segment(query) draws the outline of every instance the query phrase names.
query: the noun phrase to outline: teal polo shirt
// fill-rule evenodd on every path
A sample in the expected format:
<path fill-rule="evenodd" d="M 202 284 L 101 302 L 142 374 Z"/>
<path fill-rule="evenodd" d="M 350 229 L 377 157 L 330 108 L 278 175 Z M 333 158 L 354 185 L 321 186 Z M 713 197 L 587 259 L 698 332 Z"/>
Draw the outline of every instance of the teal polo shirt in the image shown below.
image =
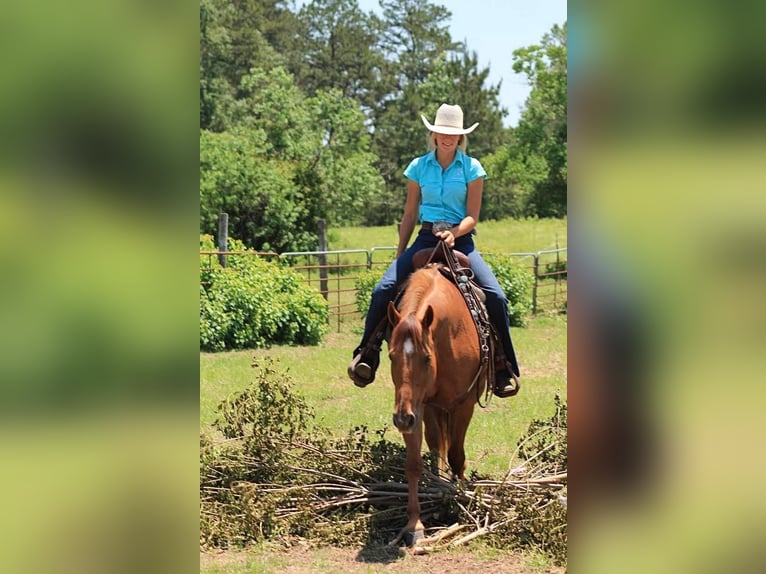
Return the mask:
<path fill-rule="evenodd" d="M 421 192 L 421 201 L 419 213 L 419 220 L 432 222 L 443 221 L 455 224 L 460 223 L 466 215 L 467 184 L 480 177 L 486 178 L 486 172 L 478 160 L 467 155 L 458 148 L 455 158 L 445 171 L 438 162 L 435 155 L 435 150 L 412 160 L 404 172 L 405 177 L 419 184 Z"/>

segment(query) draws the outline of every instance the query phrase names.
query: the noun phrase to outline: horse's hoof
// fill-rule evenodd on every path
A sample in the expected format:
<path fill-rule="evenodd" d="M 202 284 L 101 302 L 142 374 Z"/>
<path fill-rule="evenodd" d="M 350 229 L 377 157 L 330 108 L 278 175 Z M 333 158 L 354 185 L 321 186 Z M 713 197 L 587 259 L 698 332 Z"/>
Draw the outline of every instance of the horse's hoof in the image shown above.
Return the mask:
<path fill-rule="evenodd" d="M 419 541 L 424 540 L 424 530 L 417 530 L 410 532 L 406 532 L 403 537 L 403 540 L 406 546 L 410 548 L 417 545 Z"/>

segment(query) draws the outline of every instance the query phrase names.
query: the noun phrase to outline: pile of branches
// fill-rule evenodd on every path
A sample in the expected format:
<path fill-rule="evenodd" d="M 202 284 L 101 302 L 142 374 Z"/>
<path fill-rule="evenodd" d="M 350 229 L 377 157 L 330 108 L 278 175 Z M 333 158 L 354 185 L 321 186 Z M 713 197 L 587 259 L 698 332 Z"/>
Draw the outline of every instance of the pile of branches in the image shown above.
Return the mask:
<path fill-rule="evenodd" d="M 404 471 L 406 452 L 397 432 L 393 441 L 386 438 L 387 428 L 371 434 L 366 427 L 356 427 L 341 439 L 318 425 L 310 408 L 301 397 L 292 393 L 293 381 L 270 364 L 256 365 L 259 379 L 244 391 L 220 403 L 215 435 L 202 434 L 200 456 L 201 544 L 202 548 L 241 546 L 252 541 L 279 541 L 289 544 L 299 539 L 309 543 L 338 545 L 383 544 L 391 540 L 406 523 L 407 486 Z M 418 489 L 427 538 L 419 542 L 416 552 L 423 553 L 461 545 L 479 537 L 498 547 L 533 547 L 562 564 L 566 558 L 566 405 L 555 397 L 555 413 L 550 420 L 533 422 L 527 435 L 520 440 L 516 453 L 525 464 L 510 471 L 501 481 L 475 475 L 462 485 L 427 469 Z M 436 468 L 435 462 L 425 455 L 426 468 Z"/>

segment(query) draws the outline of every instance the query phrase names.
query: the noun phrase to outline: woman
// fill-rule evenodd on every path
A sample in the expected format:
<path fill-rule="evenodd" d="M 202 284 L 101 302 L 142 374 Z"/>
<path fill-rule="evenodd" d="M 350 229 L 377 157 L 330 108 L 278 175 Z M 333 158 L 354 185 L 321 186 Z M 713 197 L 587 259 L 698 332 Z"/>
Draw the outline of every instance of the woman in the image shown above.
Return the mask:
<path fill-rule="evenodd" d="M 498 334 L 507 360 L 506 368 L 497 370 L 494 392 L 497 396 L 504 397 L 514 394 L 518 387 L 519 371 L 509 331 L 510 325 L 506 298 L 496 278 L 475 247 L 472 237 L 479 216 L 486 173 L 479 161 L 466 155 L 467 135 L 477 127 L 478 122 L 464 130 L 462 109 L 457 105 L 442 104 L 439 108 L 433 125 L 422 115 L 422 120 L 429 131 L 429 152 L 411 161 L 404 174 L 408 179 L 408 191 L 405 211 L 401 222 L 396 258 L 373 291 L 361 343 L 353 352 L 354 357 L 348 370 L 349 375 L 356 385 L 362 387 L 373 382 L 379 362 L 381 335 L 375 332 L 386 316 L 388 302 L 393 299 L 398 284 L 403 282 L 413 271 L 412 257 L 419 249 L 435 247 L 441 238 L 449 248 L 454 248 L 468 256 L 475 280 L 486 293 L 486 305 L 490 320 Z M 418 222 L 423 223 L 414 242 L 408 249 L 407 244 Z"/>

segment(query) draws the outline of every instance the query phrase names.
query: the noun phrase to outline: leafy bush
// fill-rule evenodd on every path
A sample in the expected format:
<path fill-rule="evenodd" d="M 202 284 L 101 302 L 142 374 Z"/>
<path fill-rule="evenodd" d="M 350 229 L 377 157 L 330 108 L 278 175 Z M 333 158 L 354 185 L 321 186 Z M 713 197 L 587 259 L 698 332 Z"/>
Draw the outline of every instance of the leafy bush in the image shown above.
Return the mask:
<path fill-rule="evenodd" d="M 295 382 L 287 372 L 278 371 L 270 359 L 252 365 L 257 371 L 257 380 L 245 389 L 220 403 L 214 428 L 224 436 L 221 442 L 206 434 L 201 435 L 200 454 L 200 538 L 202 547 L 222 547 L 241 546 L 251 541 L 301 538 L 333 545 L 359 545 L 369 541 L 372 526 L 376 521 L 372 496 L 343 504 L 334 504 L 337 493 L 360 488 L 365 480 L 378 485 L 378 490 L 389 482 L 406 480 L 403 474 L 406 453 L 401 441 L 393 442 L 385 438 L 385 429 L 372 438 L 366 427 L 353 428 L 346 436 L 336 437 L 316 419 L 315 413 L 300 395 L 294 392 Z M 384 520 L 399 527 L 406 523 L 406 505 L 397 501 L 396 508 L 386 510 Z"/>
<path fill-rule="evenodd" d="M 200 348 L 209 351 L 263 347 L 273 344 L 315 345 L 327 331 L 328 308 L 326 302 L 318 292 L 303 284 L 301 277 L 295 272 L 264 260 L 252 254 L 229 256 L 227 268 L 215 266 L 202 272 L 205 283 L 200 290 Z M 230 239 L 229 250 L 247 251 L 240 242 Z M 203 236 L 201 246 L 208 244 Z M 209 264 L 204 260 L 203 267 Z"/>
<path fill-rule="evenodd" d="M 567 505 L 561 500 L 566 498 L 566 487 L 558 491 L 546 489 L 535 491 L 531 489 L 515 497 L 514 502 L 516 517 L 494 533 L 495 542 L 503 547 L 508 539 L 515 541 L 513 545 L 520 548 L 529 547 L 542 551 L 559 564 L 565 564 L 567 556 Z M 534 476 L 555 476 L 567 473 L 567 405 L 557 394 L 554 398 L 554 413 L 549 420 L 535 419 L 531 422 L 525 435 L 518 440 L 518 454 L 525 462 L 526 472 Z"/>
<path fill-rule="evenodd" d="M 405 461 L 407 453 L 400 439 L 388 440 L 386 427 L 372 433 L 365 427 L 356 427 L 338 436 L 322 425 L 304 399 L 293 391 L 296 383 L 287 372 L 277 371 L 269 359 L 252 365 L 257 369 L 257 381 L 220 403 L 214 428 L 222 437 L 201 434 L 200 448 L 200 543 L 203 548 L 224 548 L 267 540 L 295 544 L 297 537 L 304 544 L 339 546 L 382 545 L 407 522 Z M 510 547 L 542 551 L 560 564 L 565 564 L 567 535 L 566 508 L 562 501 L 566 491 L 566 435 L 566 407 L 556 396 L 555 415 L 548 421 L 535 420 L 518 444 L 528 470 L 512 475 L 509 481 L 486 481 L 473 474 L 468 484 L 455 484 L 429 471 L 436 460 L 425 454 L 420 498 L 423 524 L 429 529 L 459 523 L 470 529 L 482 524 L 491 526 L 482 533 L 490 545 L 506 549 Z"/>
<path fill-rule="evenodd" d="M 528 270 L 524 269 L 507 257 L 495 255 L 484 255 L 484 259 L 493 271 L 501 286 L 508 300 L 509 313 L 511 326 L 522 327 L 526 325 L 526 320 L 532 309 L 531 289 L 535 278 Z M 366 315 L 369 305 L 370 297 L 375 286 L 385 272 L 385 268 L 378 268 L 359 275 L 355 283 L 356 293 L 356 305 L 358 310 L 362 315 Z"/>
<path fill-rule="evenodd" d="M 269 144 L 263 131 L 240 129 L 233 132 L 215 133 L 202 130 L 200 136 L 200 233 L 216 232 L 219 212 L 228 212 L 229 231 L 232 235 L 242 238 L 261 251 L 283 251 L 311 249 L 317 240 L 313 230 L 309 230 L 306 222 L 307 214 L 301 200 L 301 191 L 294 181 L 294 169 L 290 163 L 278 158 L 268 157 Z"/>
<path fill-rule="evenodd" d="M 509 256 L 493 255 L 483 255 L 484 259 L 494 273 L 508 300 L 508 308 L 511 326 L 520 327 L 526 326 L 527 318 L 532 309 L 532 288 L 534 281 L 533 274 L 516 263 Z"/>
<path fill-rule="evenodd" d="M 204 286 L 200 285 L 200 348 L 211 351 L 223 351 L 225 348 L 225 341 L 228 333 L 231 327 L 231 321 L 226 311 L 226 307 L 223 301 L 209 298 Z"/>
<path fill-rule="evenodd" d="M 559 395 L 554 395 L 554 411 L 549 420 L 533 419 L 529 426 L 526 434 L 518 440 L 518 451 L 521 458 L 527 461 L 535 460 L 534 471 L 550 474 L 556 474 L 568 471 L 568 464 L 567 431 L 568 427 L 567 416 L 568 406 Z"/>
<path fill-rule="evenodd" d="M 551 278 L 557 281 L 562 280 L 566 280 L 568 275 L 567 268 L 567 261 L 565 260 L 563 261 L 558 261 L 545 264 L 544 276 L 549 276 L 544 278 Z"/>

